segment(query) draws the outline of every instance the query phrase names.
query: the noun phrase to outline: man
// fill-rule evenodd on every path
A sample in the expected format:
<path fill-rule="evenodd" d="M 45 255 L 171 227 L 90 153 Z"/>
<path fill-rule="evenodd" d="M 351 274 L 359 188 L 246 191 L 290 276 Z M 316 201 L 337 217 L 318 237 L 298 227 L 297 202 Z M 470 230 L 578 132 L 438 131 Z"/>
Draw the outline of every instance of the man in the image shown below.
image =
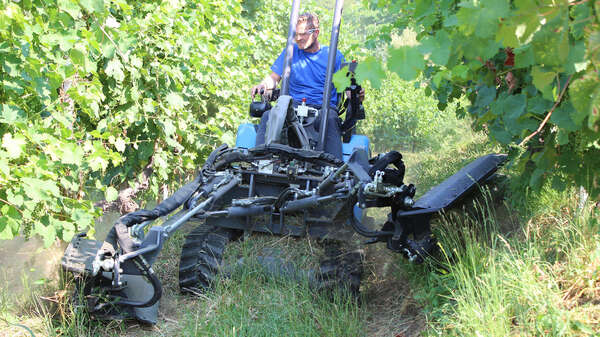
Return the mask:
<path fill-rule="evenodd" d="M 295 39 L 296 43 L 293 47 L 293 58 L 291 64 L 291 73 L 289 81 L 289 94 L 293 99 L 296 106 L 306 99 L 306 104 L 320 109 L 322 105 L 323 93 L 326 77 L 326 71 L 329 51 L 329 47 L 320 45 L 318 40 L 319 30 L 319 21 L 316 15 L 311 13 L 305 13 L 300 15 L 297 22 Z M 342 148 L 340 124 L 336 108 L 338 101 L 335 86 L 332 91 L 328 118 L 325 151 L 332 154 L 342 160 Z M 285 53 L 285 49 L 271 67 L 271 73 L 262 82 L 251 89 L 252 96 L 265 90 L 270 90 L 275 88 L 282 77 Z M 266 127 L 269 110 L 262 117 L 257 134 L 257 145 L 264 144 Z M 334 72 L 340 69 L 343 59 L 341 52 L 337 51 Z M 321 114 L 313 124 L 317 133 L 319 132 Z"/>

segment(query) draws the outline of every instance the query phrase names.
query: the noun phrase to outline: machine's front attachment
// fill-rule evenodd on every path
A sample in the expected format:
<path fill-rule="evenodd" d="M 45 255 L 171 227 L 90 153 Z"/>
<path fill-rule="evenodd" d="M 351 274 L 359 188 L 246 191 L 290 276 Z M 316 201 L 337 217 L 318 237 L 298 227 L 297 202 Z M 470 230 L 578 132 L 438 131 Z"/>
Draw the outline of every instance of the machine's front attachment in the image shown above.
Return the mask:
<path fill-rule="evenodd" d="M 159 299 L 162 295 L 162 288 L 160 282 L 151 267 L 169 236 L 192 217 L 207 211 L 224 195 L 236 187 L 241 182 L 238 177 L 225 173 L 216 173 L 207 175 L 204 169 L 197 179 L 183 187 L 152 210 L 140 210 L 121 217 L 110 231 L 104 241 L 89 240 L 83 233 L 76 236 L 67 248 L 61 262 L 64 269 L 74 274 L 77 293 L 75 297 L 81 299 L 80 303 L 85 305 L 92 317 L 101 319 L 134 318 L 139 321 L 152 324 L 156 323 Z M 149 228 L 146 233 L 145 228 L 156 218 L 171 212 L 187 202 L 187 206 L 160 225 Z M 206 162 L 212 164 L 217 154 Z"/>
<path fill-rule="evenodd" d="M 88 240 L 84 234 L 79 234 L 71 242 L 67 248 L 61 262 L 64 269 L 74 274 L 76 289 L 75 298 L 80 304 L 85 306 L 92 317 L 102 319 L 115 319 L 134 318 L 142 322 L 155 324 L 158 310 L 158 302 L 162 293 L 161 285 L 145 257 L 141 254 L 128 257 L 115 249 L 111 244 L 106 241 Z"/>
<path fill-rule="evenodd" d="M 392 231 L 393 235 L 387 237 L 388 248 L 402 253 L 413 262 L 422 262 L 423 258 L 431 254 L 436 248 L 436 242 L 431 233 L 430 224 L 431 218 L 439 212 L 449 209 L 459 204 L 463 198 L 482 186 L 497 170 L 502 163 L 506 160 L 507 156 L 503 154 L 489 154 L 475 160 L 463 168 L 440 184 L 434 187 L 417 200 L 410 209 L 392 209 L 387 221 L 382 230 L 387 231 Z"/>

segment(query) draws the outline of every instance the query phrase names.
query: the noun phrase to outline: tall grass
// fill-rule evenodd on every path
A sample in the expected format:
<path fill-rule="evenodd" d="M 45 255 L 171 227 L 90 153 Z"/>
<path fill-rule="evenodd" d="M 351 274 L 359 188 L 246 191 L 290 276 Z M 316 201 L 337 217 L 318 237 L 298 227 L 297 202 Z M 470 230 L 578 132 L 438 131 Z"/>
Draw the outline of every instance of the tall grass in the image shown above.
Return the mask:
<path fill-rule="evenodd" d="M 424 307 L 429 322 L 425 334 L 431 336 L 583 336 L 600 334 L 600 238 L 598 222 L 600 213 L 594 205 L 589 204 L 578 210 L 579 199 L 576 190 L 557 191 L 548 186 L 540 192 L 505 190 L 505 203 L 498 203 L 497 194 L 477 199 L 467 212 L 461 211 L 444 214 L 433 228 L 439 241 L 440 255 L 436 261 L 430 261 L 424 266 L 413 266 L 400 261 L 415 290 L 415 296 Z M 457 140 L 453 150 L 404 156 L 417 162 L 407 167 L 428 168 L 411 174 L 420 183 L 437 184 L 465 163 L 492 149 L 480 141 L 476 135 L 466 142 Z M 524 203 L 518 205 L 509 203 L 516 193 Z M 444 162 L 443 168 L 430 164 Z"/>

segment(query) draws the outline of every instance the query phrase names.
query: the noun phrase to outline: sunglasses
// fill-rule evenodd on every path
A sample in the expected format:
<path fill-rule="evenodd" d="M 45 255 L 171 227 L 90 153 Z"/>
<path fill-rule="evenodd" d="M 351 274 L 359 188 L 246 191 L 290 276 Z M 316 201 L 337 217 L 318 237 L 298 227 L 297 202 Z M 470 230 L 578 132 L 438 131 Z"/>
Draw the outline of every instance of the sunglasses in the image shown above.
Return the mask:
<path fill-rule="evenodd" d="M 295 36 L 297 37 L 295 38 L 301 37 L 305 37 L 311 34 L 317 30 L 318 29 L 310 29 L 303 33 L 300 33 L 296 32 Z"/>

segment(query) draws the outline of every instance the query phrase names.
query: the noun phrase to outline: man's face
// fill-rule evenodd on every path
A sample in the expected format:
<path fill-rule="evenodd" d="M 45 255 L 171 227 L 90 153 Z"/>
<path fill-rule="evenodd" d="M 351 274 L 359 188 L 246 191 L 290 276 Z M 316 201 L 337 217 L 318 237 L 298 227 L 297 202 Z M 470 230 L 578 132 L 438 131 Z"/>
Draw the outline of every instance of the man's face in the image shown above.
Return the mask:
<path fill-rule="evenodd" d="M 314 29 L 308 28 L 306 22 L 302 22 L 297 25 L 296 30 L 296 34 L 295 39 L 299 49 L 303 50 L 310 49 L 314 45 L 317 40 L 318 33 L 318 29 Z"/>

